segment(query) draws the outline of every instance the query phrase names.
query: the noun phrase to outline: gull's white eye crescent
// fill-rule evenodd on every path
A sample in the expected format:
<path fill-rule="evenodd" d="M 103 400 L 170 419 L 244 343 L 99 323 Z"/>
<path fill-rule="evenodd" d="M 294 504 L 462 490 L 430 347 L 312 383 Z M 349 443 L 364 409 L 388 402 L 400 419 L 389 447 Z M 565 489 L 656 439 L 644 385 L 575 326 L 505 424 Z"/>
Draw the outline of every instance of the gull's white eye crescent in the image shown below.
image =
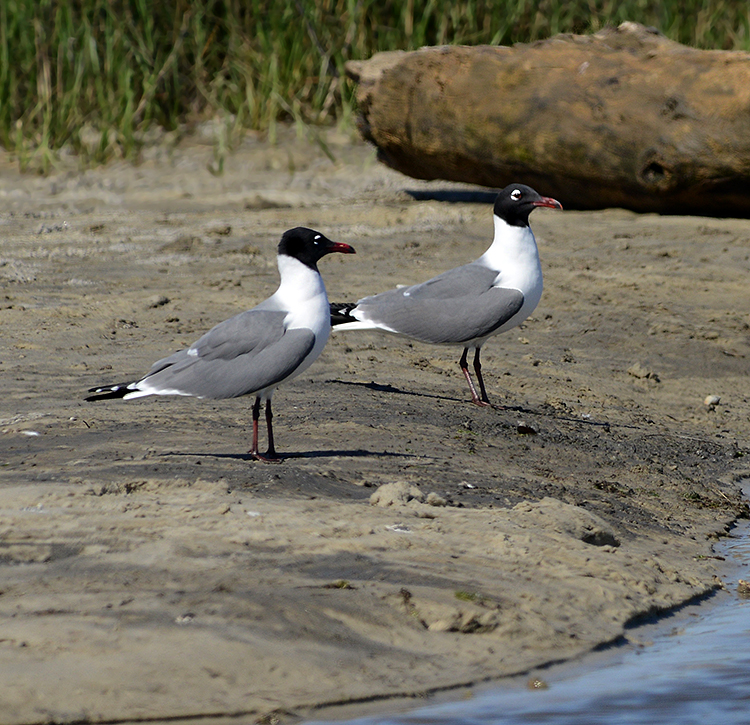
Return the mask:
<path fill-rule="evenodd" d="M 515 189 L 511 192 L 510 196 L 512 199 L 516 201 L 520 199 L 522 195 L 521 191 L 519 189 Z"/>
<path fill-rule="evenodd" d="M 317 243 L 319 239 L 320 241 L 321 236 L 322 235 L 318 234 L 316 236 L 315 234 L 314 241 Z"/>

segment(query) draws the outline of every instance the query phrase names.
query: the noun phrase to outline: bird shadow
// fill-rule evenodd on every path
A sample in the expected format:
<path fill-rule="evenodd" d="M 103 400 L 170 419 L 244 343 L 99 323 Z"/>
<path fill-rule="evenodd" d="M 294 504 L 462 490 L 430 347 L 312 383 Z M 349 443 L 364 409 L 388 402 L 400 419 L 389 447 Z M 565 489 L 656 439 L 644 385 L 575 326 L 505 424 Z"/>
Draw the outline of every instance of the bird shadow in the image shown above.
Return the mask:
<path fill-rule="evenodd" d="M 295 452 L 282 454 L 282 458 L 295 459 L 308 459 L 331 457 L 342 457 L 359 458 L 363 457 L 412 458 L 424 458 L 424 456 L 419 456 L 414 454 L 383 451 L 376 452 L 363 449 L 356 449 L 354 450 L 335 450 Z"/>
<path fill-rule="evenodd" d="M 377 392 L 426 398 L 457 403 L 465 402 L 460 399 L 455 397 L 418 392 L 402 389 L 389 384 L 383 384 L 372 382 L 366 383 L 354 381 L 345 381 L 338 379 L 329 379 L 325 381 L 328 384 L 336 384 L 363 388 Z"/>
<path fill-rule="evenodd" d="M 337 379 L 329 379 L 325 382 L 349 386 L 360 387 L 379 392 L 393 394 L 411 396 L 422 398 L 426 398 L 460 404 L 467 404 L 473 407 L 477 407 L 467 398 L 461 398 L 444 395 L 440 395 L 401 389 L 389 384 L 381 384 L 373 382 L 367 383 L 352 381 L 345 381 Z M 532 415 L 543 415 L 540 412 L 518 405 L 493 404 L 486 409 L 498 411 L 506 411 L 514 413 Z"/>
<path fill-rule="evenodd" d="M 639 427 L 625 423 L 614 423 L 607 421 L 598 421 L 593 419 L 577 418 L 558 414 L 551 415 L 549 412 L 520 405 L 493 404 L 487 408 L 498 412 L 504 412 L 541 418 L 547 418 L 552 417 L 555 421 L 579 424 L 595 427 L 600 427 L 606 430 L 612 428 L 629 428 L 635 429 Z M 326 383 L 332 383 L 341 385 L 359 387 L 383 393 L 427 398 L 460 404 L 466 403 L 472 405 L 471 401 L 454 397 L 404 390 L 389 384 L 381 384 L 373 382 L 367 383 L 352 381 L 345 381 L 337 379 L 327 379 Z"/>
<path fill-rule="evenodd" d="M 410 196 L 416 201 L 434 201 L 458 203 L 475 203 L 482 204 L 486 203 L 490 204 L 494 203 L 497 197 L 498 191 L 469 190 L 449 189 L 423 190 L 406 189 L 405 193 Z"/>
<path fill-rule="evenodd" d="M 309 459 L 342 457 L 343 458 L 364 458 L 368 457 L 383 458 L 424 458 L 424 456 L 417 456 L 413 454 L 382 451 L 372 451 L 364 449 L 337 449 L 333 450 L 322 450 L 291 452 L 283 452 L 279 454 L 279 461 L 290 459 Z M 249 453 L 221 453 L 199 452 L 167 452 L 159 454 L 159 457 L 193 457 L 235 460 L 252 462 L 258 460 Z"/>

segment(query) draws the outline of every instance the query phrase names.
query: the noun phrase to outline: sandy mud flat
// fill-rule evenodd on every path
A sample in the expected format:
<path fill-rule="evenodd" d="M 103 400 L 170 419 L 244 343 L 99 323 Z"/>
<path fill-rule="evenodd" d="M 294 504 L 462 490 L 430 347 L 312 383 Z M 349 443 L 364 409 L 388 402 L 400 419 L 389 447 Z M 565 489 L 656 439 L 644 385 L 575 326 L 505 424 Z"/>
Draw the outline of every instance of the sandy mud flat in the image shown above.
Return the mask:
<path fill-rule="evenodd" d="M 493 410 L 472 406 L 457 364 L 460 349 L 430 347 L 375 333 L 335 333 L 319 361 L 274 396 L 277 448 L 288 456 L 279 466 L 249 460 L 251 399 L 218 402 L 171 398 L 92 404 L 81 401 L 89 386 L 135 378 L 157 359 L 195 340 L 212 325 L 255 304 L 276 289 L 275 247 L 284 229 L 303 224 L 356 247 L 358 256 L 333 255 L 320 262 L 331 300 L 344 301 L 428 277 L 478 257 L 492 240 L 491 197 L 468 187 L 414 181 L 378 165 L 370 148 L 346 136 L 327 135 L 327 150 L 291 134 L 275 147 L 249 137 L 215 177 L 211 147 L 194 143 L 177 150 L 149 149 L 140 165 L 117 164 L 83 172 L 63 167 L 48 177 L 20 175 L 6 158 L 0 169 L 0 724 L 193 719 L 248 722 L 313 714 L 320 705 L 409 696 L 485 681 L 572 657 L 618 638 L 632 618 L 709 593 L 721 584 L 711 545 L 744 510 L 737 481 L 750 474 L 750 220 L 539 210 L 531 218 L 544 266 L 546 293 L 526 325 L 487 343 L 482 355 Z"/>

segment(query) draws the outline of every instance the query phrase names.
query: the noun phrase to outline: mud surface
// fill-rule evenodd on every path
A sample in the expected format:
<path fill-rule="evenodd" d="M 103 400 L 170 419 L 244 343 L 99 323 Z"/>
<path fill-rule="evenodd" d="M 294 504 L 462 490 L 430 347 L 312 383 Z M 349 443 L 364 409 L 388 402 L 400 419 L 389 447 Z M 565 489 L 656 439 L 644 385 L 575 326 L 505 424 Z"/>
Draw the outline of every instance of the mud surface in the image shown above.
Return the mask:
<path fill-rule="evenodd" d="M 252 722 L 265 715 L 306 715 L 320 705 L 415 695 L 515 673 L 582 653 L 620 636 L 631 618 L 713 591 L 722 562 L 712 558 L 711 543 L 743 510 L 736 481 L 747 473 L 750 438 L 750 221 L 537 210 L 532 217 L 545 273 L 545 294 L 532 320 L 484 346 L 484 373 L 495 409 L 473 407 L 457 364 L 460 349 L 431 347 L 376 333 L 337 333 L 313 368 L 274 395 L 276 443 L 287 459 L 277 466 L 250 461 L 250 399 L 216 402 L 174 397 L 87 405 L 82 398 L 91 385 L 135 379 L 159 358 L 190 343 L 214 324 L 266 298 L 276 286 L 275 247 L 284 229 L 303 224 L 356 247 L 357 257 L 329 256 L 320 265 L 332 301 L 343 301 L 427 277 L 480 256 L 492 239 L 491 195 L 471 187 L 413 181 L 377 164 L 370 149 L 346 136 L 327 135 L 326 147 L 289 135 L 276 148 L 251 139 L 226 160 L 223 176 L 214 176 L 211 146 L 150 150 L 140 166 L 116 165 L 84 173 L 64 168 L 49 177 L 20 176 L 6 159 L 0 167 L 0 723 L 125 721 L 204 717 L 203 722 Z"/>

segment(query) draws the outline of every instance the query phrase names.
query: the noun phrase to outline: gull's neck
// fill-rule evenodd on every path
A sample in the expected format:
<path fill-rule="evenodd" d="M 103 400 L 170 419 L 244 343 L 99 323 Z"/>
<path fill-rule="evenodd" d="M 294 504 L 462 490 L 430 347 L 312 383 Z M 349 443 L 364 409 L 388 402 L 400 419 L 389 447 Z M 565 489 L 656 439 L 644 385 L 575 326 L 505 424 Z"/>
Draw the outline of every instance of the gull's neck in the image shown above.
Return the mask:
<path fill-rule="evenodd" d="M 305 328 L 314 331 L 318 351 L 311 360 L 317 355 L 327 339 L 331 329 L 329 304 L 323 280 L 317 269 L 312 269 L 295 258 L 279 254 L 278 260 L 281 282 L 276 292 L 268 302 L 268 306 L 286 312 L 285 325 L 286 329 Z"/>
<path fill-rule="evenodd" d="M 536 240 L 529 225 L 521 227 L 509 225 L 497 215 L 493 215 L 495 231 L 493 243 L 477 262 L 499 273 L 494 286 L 516 288 L 525 292 L 531 289 L 541 288 L 542 275 Z"/>
<path fill-rule="evenodd" d="M 509 225 L 499 217 L 493 214 L 495 234 L 492 244 L 482 256 L 477 261 L 485 266 L 500 272 L 509 265 L 535 266 L 539 264 L 538 250 L 533 232 L 528 225 L 521 227 Z"/>
<path fill-rule="evenodd" d="M 288 308 L 294 305 L 301 304 L 313 298 L 321 296 L 326 297 L 326 292 L 322 278 L 318 271 L 304 264 L 297 259 L 280 253 L 278 257 L 278 265 L 280 276 L 280 285 L 274 296 Z"/>

